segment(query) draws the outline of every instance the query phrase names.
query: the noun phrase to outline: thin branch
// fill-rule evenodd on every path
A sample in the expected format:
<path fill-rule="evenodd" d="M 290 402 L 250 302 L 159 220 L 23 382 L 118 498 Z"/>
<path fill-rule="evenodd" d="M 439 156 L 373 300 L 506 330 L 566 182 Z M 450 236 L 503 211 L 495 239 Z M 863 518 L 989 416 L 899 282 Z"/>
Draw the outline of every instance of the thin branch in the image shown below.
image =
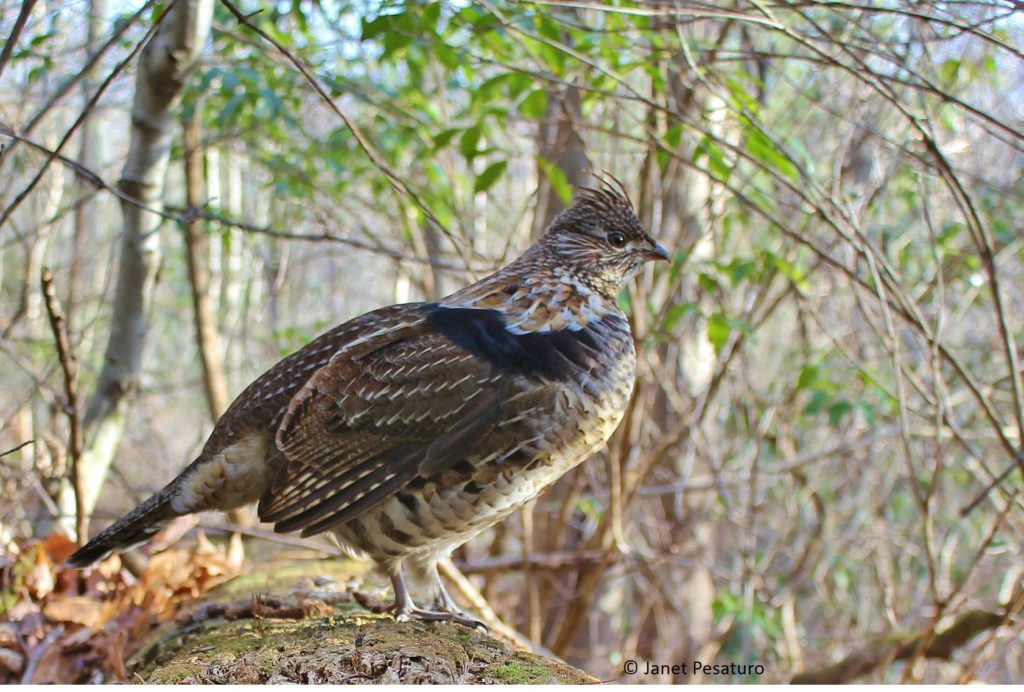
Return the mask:
<path fill-rule="evenodd" d="M 444 558 L 438 562 L 438 572 L 445 578 L 469 601 L 471 606 L 481 615 L 484 621 L 493 634 L 499 635 L 509 640 L 518 646 L 533 653 L 562 662 L 560 658 L 538 643 L 532 641 L 500 619 L 480 593 L 470 581 L 449 558 Z"/>
<path fill-rule="evenodd" d="M 38 0 L 24 0 L 12 30 L 0 53 L 0 77 L 2 77 L 4 71 L 14 49 L 27 22 L 33 8 Z"/>
<path fill-rule="evenodd" d="M 196 217 L 220 223 L 246 232 L 280 239 L 310 242 L 327 242 L 336 243 L 380 254 L 396 260 L 407 261 L 464 272 L 468 265 L 429 259 L 407 254 L 382 245 L 374 245 L 351 237 L 341 236 L 325 231 L 321 233 L 297 233 L 275 229 L 269 226 L 263 226 L 230 217 L 213 211 L 182 208 L 168 205 L 167 209 L 184 213 L 180 216 L 171 217 L 185 223 L 189 218 Z"/>
<path fill-rule="evenodd" d="M 21 135 L 27 135 L 32 132 L 50 110 L 55 106 L 79 83 L 88 76 L 91 70 L 108 51 L 112 47 L 118 44 L 127 30 L 140 20 L 144 13 L 150 9 L 156 2 L 156 0 L 148 0 L 143 6 L 126 20 L 117 22 L 111 35 L 101 47 L 89 56 L 85 63 L 69 78 L 64 82 L 50 98 L 32 117 L 22 130 Z"/>
<path fill-rule="evenodd" d="M 21 680 L 22 685 L 31 683 L 40 662 L 50 649 L 64 633 L 64 629 L 63 625 L 59 625 L 48 632 L 41 642 L 34 647 L 28 655 L 28 661 Z"/>
<path fill-rule="evenodd" d="M 799 673 L 791 679 L 791 684 L 843 684 L 872 672 L 894 661 L 911 659 L 919 649 L 927 633 L 920 633 L 913 636 L 879 641 L 848 655 L 838 662 L 820 669 Z M 977 609 L 959 615 L 952 625 L 936 635 L 923 649 L 922 655 L 927 658 L 949 660 L 957 650 L 979 634 L 1001 627 L 1008 619 L 1021 612 L 1024 600 L 1019 597 L 1001 613 Z"/>
<path fill-rule="evenodd" d="M 243 26 L 247 27 L 276 48 L 300 73 L 307 82 L 342 121 L 372 163 L 384 176 L 395 190 L 409 198 L 431 223 L 435 225 L 450 241 L 454 249 L 468 267 L 470 259 L 464 255 L 462 242 L 454 236 L 440 221 L 412 188 L 392 170 L 382 155 L 353 120 L 351 120 L 328 93 L 304 63 L 290 52 L 278 41 L 248 20 L 251 15 L 245 15 L 228 0 L 220 0 Z"/>
<path fill-rule="evenodd" d="M 405 261 L 457 271 L 464 271 L 468 268 L 490 270 L 488 266 L 471 265 L 419 257 L 379 244 L 375 244 L 325 231 L 321 233 L 298 233 L 279 230 L 269 226 L 262 226 L 228 216 L 211 210 L 167 204 L 164 209 L 156 209 L 104 180 L 99 174 L 77 161 L 13 131 L 9 125 L 0 121 L 0 137 L 4 136 L 25 144 L 53 158 L 69 168 L 96 189 L 107 192 L 124 202 L 182 225 L 186 225 L 197 219 L 213 221 L 250 233 L 288 240 L 335 243 L 383 255 L 398 261 Z M 84 197 L 56 215 L 48 223 L 56 220 L 78 205 L 85 202 L 88 197 Z"/>
<path fill-rule="evenodd" d="M 36 440 L 30 439 L 26 441 L 19 444 L 12 448 L 0 453 L 0 458 L 10 455 L 31 444 Z"/>
<path fill-rule="evenodd" d="M 463 573 L 469 575 L 505 572 L 519 572 L 528 566 L 532 569 L 555 571 L 566 569 L 579 569 L 589 567 L 601 561 L 603 555 L 599 550 L 581 550 L 579 551 L 566 551 L 547 553 L 532 553 L 527 556 L 513 555 L 497 555 L 466 562 L 456 562 Z"/>
<path fill-rule="evenodd" d="M 146 34 L 135 46 L 128 56 L 114 67 L 89 100 L 75 121 L 65 134 L 57 146 L 49 155 L 35 175 L 25 188 L 21 190 L 0 216 L 0 228 L 5 223 L 41 180 L 53 162 L 59 155 L 61 151 L 97 104 L 100 98 L 114 80 L 134 59 L 155 33 L 174 5 L 175 0 L 171 0 Z"/>
<path fill-rule="evenodd" d="M 83 447 L 83 432 L 77 381 L 77 363 L 66 328 L 66 320 L 55 291 L 52 272 L 48 267 L 43 267 L 40 279 L 43 296 L 59 360 L 64 378 L 64 388 L 67 401 L 65 410 L 70 426 L 68 451 L 71 461 L 70 469 L 75 505 L 75 516 L 76 538 L 78 545 L 83 546 L 88 537 L 87 518 L 84 511 L 83 496 L 83 478 L 80 463 Z"/>

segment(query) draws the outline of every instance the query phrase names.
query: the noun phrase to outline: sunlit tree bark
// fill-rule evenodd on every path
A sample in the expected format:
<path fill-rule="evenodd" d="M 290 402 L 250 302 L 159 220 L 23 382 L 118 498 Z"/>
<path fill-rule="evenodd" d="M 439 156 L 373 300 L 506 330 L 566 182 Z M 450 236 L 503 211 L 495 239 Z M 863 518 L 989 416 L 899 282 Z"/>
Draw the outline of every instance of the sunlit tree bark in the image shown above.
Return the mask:
<path fill-rule="evenodd" d="M 133 396 L 139 385 L 151 300 L 161 259 L 159 230 L 162 223 L 163 193 L 172 139 L 175 132 L 174 119 L 185 82 L 209 35 L 213 5 L 212 0 L 177 0 L 168 10 L 161 26 L 141 55 L 132 112 L 131 145 L 118 187 L 122 193 L 138 202 L 122 200 L 123 231 L 117 281 L 111 317 L 110 335 L 95 392 L 89 401 L 84 420 L 86 438 L 81 463 L 85 478 L 83 502 L 88 514 L 94 508 L 126 423 Z"/>

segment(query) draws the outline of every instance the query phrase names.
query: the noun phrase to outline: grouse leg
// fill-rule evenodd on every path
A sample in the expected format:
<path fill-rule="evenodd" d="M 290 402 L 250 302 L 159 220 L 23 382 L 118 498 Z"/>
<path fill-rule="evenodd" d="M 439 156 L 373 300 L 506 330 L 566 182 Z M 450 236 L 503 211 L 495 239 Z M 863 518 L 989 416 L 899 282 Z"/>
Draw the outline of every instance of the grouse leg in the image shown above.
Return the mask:
<path fill-rule="evenodd" d="M 452 622 L 471 628 L 475 628 L 483 624 L 462 613 L 456 608 L 454 612 L 446 610 L 435 611 L 423 609 L 416 607 L 408 591 L 399 568 L 390 576 L 395 595 L 394 611 L 396 620 L 402 622 L 416 620 L 427 622 Z"/>
<path fill-rule="evenodd" d="M 447 591 L 439 574 L 435 565 L 432 570 L 434 581 L 434 595 L 433 608 L 435 611 L 453 614 L 473 623 L 472 626 L 488 630 L 486 624 L 478 620 L 471 615 L 462 610 Z"/>

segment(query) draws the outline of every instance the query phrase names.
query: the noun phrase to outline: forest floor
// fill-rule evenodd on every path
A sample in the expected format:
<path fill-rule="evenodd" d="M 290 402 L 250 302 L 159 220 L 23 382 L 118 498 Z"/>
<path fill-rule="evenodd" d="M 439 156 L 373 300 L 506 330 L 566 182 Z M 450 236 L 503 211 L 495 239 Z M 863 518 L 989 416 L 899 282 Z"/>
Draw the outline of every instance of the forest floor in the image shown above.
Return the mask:
<path fill-rule="evenodd" d="M 588 683 L 596 679 L 566 665 L 513 648 L 483 632 L 448 623 L 403 623 L 365 608 L 381 596 L 363 564 L 349 561 L 316 559 L 295 550 L 254 555 L 240 566 L 227 549 L 202 539 L 190 548 L 171 548 L 152 557 L 139 578 L 132 575 L 115 556 L 84 572 L 64 568 L 63 562 L 76 546 L 61 535 L 25 544 L 3 557 L 0 600 L 0 683 L 73 683 L 104 682 L 166 683 Z"/>

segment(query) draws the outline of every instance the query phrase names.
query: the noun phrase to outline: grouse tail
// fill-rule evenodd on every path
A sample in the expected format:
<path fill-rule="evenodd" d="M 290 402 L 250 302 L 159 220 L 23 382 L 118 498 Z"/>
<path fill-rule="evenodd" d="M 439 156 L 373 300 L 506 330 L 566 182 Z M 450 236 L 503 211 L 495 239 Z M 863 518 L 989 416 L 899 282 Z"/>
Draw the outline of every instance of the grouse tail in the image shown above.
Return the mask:
<path fill-rule="evenodd" d="M 103 559 L 116 552 L 123 552 L 144 543 L 173 519 L 180 515 L 171 505 L 176 489 L 173 483 L 145 501 L 132 511 L 102 531 L 85 545 L 68 558 L 67 563 L 70 567 L 79 568 L 85 567 Z"/>

